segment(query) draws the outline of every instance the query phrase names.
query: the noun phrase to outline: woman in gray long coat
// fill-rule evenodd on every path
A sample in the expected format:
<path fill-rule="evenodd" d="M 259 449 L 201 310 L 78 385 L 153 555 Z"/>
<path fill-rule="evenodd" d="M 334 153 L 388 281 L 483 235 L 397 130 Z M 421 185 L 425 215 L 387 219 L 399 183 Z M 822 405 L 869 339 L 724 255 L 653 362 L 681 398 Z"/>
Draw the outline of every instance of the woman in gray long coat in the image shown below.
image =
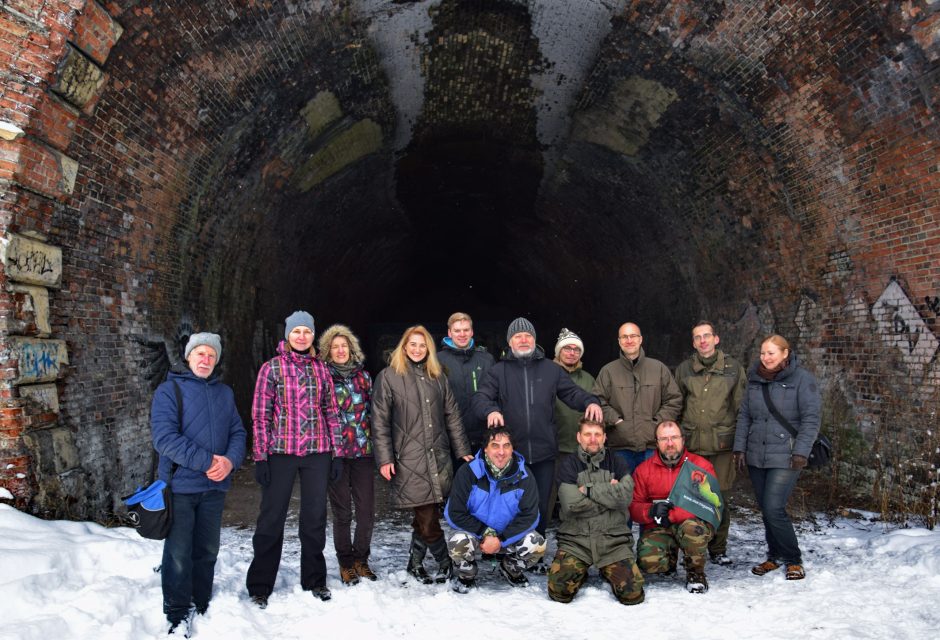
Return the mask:
<path fill-rule="evenodd" d="M 772 335 L 762 343 L 759 361 L 752 366 L 748 374 L 748 386 L 738 416 L 733 453 L 737 468 L 742 472 L 746 465 L 762 515 L 768 547 L 767 560 L 752 568 L 754 575 L 763 575 L 785 564 L 787 580 L 801 580 L 805 575 L 800 550 L 794 529 L 786 509 L 787 503 L 802 470 L 807 464 L 811 449 L 820 429 L 821 399 L 815 377 L 799 365 L 783 336 Z M 780 422 L 775 412 L 797 432 L 795 436 Z"/>
<path fill-rule="evenodd" d="M 407 328 L 391 356 L 389 366 L 378 374 L 374 385 L 373 406 L 373 437 L 376 462 L 383 478 L 391 483 L 391 497 L 394 508 L 413 508 L 413 531 L 407 570 L 422 583 L 445 582 L 450 575 L 451 565 L 440 523 L 440 507 L 446 500 L 453 476 L 451 453 L 470 461 L 472 456 L 460 417 L 460 411 L 436 356 L 433 338 L 421 325 Z M 437 573 L 433 578 L 424 570 L 423 561 L 429 548 L 438 565 Z"/>

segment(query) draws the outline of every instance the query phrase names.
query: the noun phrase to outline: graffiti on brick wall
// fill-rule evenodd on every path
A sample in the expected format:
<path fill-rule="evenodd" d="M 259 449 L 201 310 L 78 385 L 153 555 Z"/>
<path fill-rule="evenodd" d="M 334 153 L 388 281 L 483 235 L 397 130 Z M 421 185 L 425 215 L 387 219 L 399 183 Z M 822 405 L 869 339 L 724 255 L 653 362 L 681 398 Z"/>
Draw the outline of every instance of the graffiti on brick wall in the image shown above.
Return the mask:
<path fill-rule="evenodd" d="M 15 349 L 18 365 L 18 375 L 13 383 L 17 385 L 36 382 L 52 382 L 59 376 L 63 366 L 69 363 L 65 342 L 61 340 L 47 340 L 13 337 L 11 341 Z"/>
<path fill-rule="evenodd" d="M 61 249 L 33 239 L 10 233 L 0 247 L 0 252 L 6 272 L 8 278 L 13 281 L 50 287 L 58 287 L 61 281 L 62 262 Z"/>
<path fill-rule="evenodd" d="M 153 390 L 166 379 L 166 375 L 170 368 L 184 363 L 184 350 L 190 336 L 195 332 L 192 322 L 188 316 L 184 316 L 180 321 L 172 338 L 161 337 L 135 337 L 134 339 L 141 347 L 141 366 L 144 377 Z"/>
<path fill-rule="evenodd" d="M 940 297 L 936 296 L 931 297 L 929 296 L 925 296 L 925 303 L 930 310 L 935 314 L 940 314 Z"/>
<path fill-rule="evenodd" d="M 878 325 L 879 332 L 884 342 L 900 350 L 905 364 L 914 372 L 921 372 L 926 365 L 930 364 L 937 352 L 940 342 L 927 325 L 896 279 L 892 278 L 887 286 L 872 308 L 872 314 Z"/>

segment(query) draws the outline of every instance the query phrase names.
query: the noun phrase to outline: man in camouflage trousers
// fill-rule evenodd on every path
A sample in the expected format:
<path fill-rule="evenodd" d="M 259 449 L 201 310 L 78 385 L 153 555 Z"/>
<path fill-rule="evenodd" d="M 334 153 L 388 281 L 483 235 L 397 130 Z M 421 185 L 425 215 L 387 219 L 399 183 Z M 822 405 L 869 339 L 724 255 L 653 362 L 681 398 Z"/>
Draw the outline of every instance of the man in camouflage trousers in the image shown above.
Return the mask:
<path fill-rule="evenodd" d="M 711 321 L 700 321 L 692 330 L 693 346 L 696 352 L 677 367 L 675 378 L 683 397 L 683 408 L 680 421 L 688 450 L 704 457 L 714 466 L 722 495 L 731 491 L 735 476 L 732 451 L 738 413 L 747 384 L 745 370 L 738 361 L 718 348 L 720 338 Z M 727 546 L 730 518 L 727 500 L 723 501 L 721 522 L 715 535 L 709 544 L 709 554 L 713 563 L 727 566 L 733 564 L 727 553 Z"/>
<path fill-rule="evenodd" d="M 676 571 L 678 551 L 682 550 L 686 576 L 686 587 L 690 593 L 703 593 L 708 590 L 705 568 L 708 545 L 714 534 L 713 526 L 667 500 L 684 463 L 688 461 L 714 475 L 714 468 L 705 458 L 686 451 L 682 432 L 678 424 L 667 420 L 656 427 L 657 454 L 639 465 L 633 475 L 635 486 L 630 512 L 633 520 L 642 526 L 637 551 L 638 565 L 646 574 L 670 574 Z"/>
<path fill-rule="evenodd" d="M 597 566 L 619 602 L 626 605 L 638 604 L 644 601 L 643 577 L 634 559 L 633 540 L 626 516 L 633 492 L 633 483 L 627 463 L 619 456 L 605 448 L 606 434 L 602 422 L 582 417 L 577 434 L 578 449 L 561 462 L 558 475 L 561 524 L 557 533 L 558 550 L 548 573 L 548 594 L 553 601 L 570 603 L 586 579 L 591 565 Z"/>

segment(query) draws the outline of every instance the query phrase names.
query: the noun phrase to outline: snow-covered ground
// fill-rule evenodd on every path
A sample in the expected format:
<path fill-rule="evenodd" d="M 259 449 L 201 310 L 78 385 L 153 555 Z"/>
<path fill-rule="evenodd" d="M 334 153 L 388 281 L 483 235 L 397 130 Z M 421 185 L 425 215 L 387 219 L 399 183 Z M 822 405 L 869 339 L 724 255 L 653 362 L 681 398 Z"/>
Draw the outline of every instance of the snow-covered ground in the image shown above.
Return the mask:
<path fill-rule="evenodd" d="M 733 522 L 730 549 L 738 563 L 732 568 L 709 567 L 710 591 L 703 595 L 688 594 L 681 579 L 648 583 L 646 603 L 628 608 L 618 604 L 595 572 L 572 604 L 564 605 L 548 601 L 544 577 L 532 577 L 528 588 L 512 589 L 485 566 L 480 589 L 467 595 L 456 594 L 445 586 L 424 586 L 408 581 L 403 570 L 408 533 L 399 518 L 383 521 L 377 526 L 372 563 L 381 580 L 348 588 L 340 584 L 335 558 L 328 542 L 330 602 L 322 603 L 300 589 L 298 575 L 299 547 L 295 533 L 289 530 L 278 584 L 266 611 L 249 605 L 243 582 L 251 554 L 250 530 L 225 528 L 215 583 L 216 592 L 207 615 L 195 619 L 196 639 L 310 638 L 441 638 L 447 640 L 510 638 L 565 639 L 694 638 L 698 640 L 760 638 L 935 638 L 940 628 L 940 532 L 917 529 L 889 529 L 867 517 L 842 519 L 819 529 L 804 524 L 799 532 L 807 573 L 805 581 L 786 582 L 780 570 L 761 578 L 749 574 L 750 564 L 763 558 L 763 530 L 752 515 Z M 161 609 L 160 576 L 153 570 L 160 560 L 162 543 L 144 540 L 129 528 L 108 529 L 92 523 L 40 520 L 0 504 L 0 638 L 23 640 L 163 638 L 168 630 Z"/>

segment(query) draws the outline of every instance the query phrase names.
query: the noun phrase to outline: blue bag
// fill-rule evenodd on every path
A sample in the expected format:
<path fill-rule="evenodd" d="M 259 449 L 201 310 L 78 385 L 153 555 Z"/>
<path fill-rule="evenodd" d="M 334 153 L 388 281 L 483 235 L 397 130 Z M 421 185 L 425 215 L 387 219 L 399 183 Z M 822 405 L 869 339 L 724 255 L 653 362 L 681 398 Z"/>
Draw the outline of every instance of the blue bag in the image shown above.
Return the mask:
<path fill-rule="evenodd" d="M 129 521 L 142 537 L 157 540 L 164 540 L 168 535 L 172 525 L 172 496 L 169 486 L 162 480 L 157 480 L 144 488 L 138 487 L 135 493 L 122 498 L 127 507 Z"/>

